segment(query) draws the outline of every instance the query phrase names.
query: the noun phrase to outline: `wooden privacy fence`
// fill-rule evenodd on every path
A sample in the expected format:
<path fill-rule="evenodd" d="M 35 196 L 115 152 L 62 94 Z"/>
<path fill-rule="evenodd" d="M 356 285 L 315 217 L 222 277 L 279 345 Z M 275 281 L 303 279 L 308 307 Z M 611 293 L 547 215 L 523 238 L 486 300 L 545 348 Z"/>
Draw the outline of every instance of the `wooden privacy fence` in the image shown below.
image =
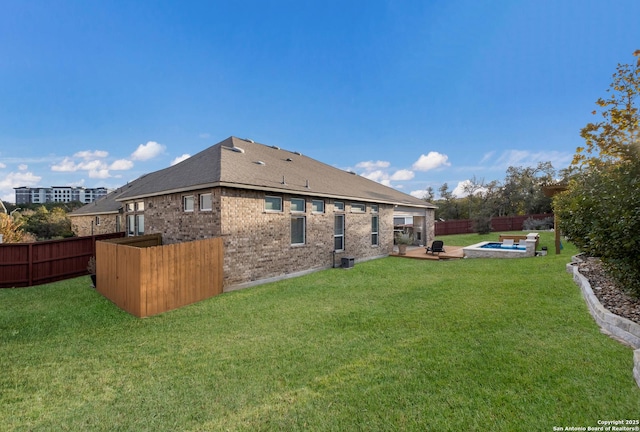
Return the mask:
<path fill-rule="evenodd" d="M 552 218 L 554 214 L 534 214 L 532 215 L 495 217 L 491 218 L 491 223 L 492 231 L 517 231 L 522 230 L 524 221 L 530 218 L 538 220 L 548 218 Z M 435 236 L 454 234 L 476 233 L 473 219 L 466 219 L 462 220 L 435 221 Z"/>
<path fill-rule="evenodd" d="M 0 288 L 25 287 L 47 283 L 87 275 L 87 265 L 90 257 L 95 255 L 95 241 L 123 237 L 124 233 L 114 233 L 30 243 L 12 243 L 0 244 Z"/>
<path fill-rule="evenodd" d="M 96 248 L 97 279 L 96 288 L 103 295 L 124 310 L 138 317 L 147 317 L 184 306 L 223 293 L 223 242 L 221 238 L 214 238 L 161 246 L 161 235 L 146 235 L 113 241 L 102 241 L 97 243 Z"/>

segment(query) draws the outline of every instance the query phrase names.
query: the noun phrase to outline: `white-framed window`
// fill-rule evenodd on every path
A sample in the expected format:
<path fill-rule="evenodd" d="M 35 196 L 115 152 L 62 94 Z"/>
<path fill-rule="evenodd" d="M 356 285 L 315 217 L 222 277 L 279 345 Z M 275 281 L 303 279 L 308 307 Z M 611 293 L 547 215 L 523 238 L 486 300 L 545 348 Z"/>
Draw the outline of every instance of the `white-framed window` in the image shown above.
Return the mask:
<path fill-rule="evenodd" d="M 134 236 L 136 231 L 135 230 L 135 215 L 131 214 L 127 216 L 127 235 L 130 236 Z"/>
<path fill-rule="evenodd" d="M 183 211 L 186 212 L 193 212 L 194 210 L 194 198 L 193 194 L 188 196 L 183 196 Z"/>
<path fill-rule="evenodd" d="M 144 235 L 145 230 L 144 223 L 144 215 L 142 214 L 137 214 L 136 217 L 136 235 Z"/>
<path fill-rule="evenodd" d="M 345 246 L 344 244 L 345 230 L 345 214 L 336 214 L 334 218 L 334 251 L 343 251 Z"/>
<path fill-rule="evenodd" d="M 324 201 L 322 200 L 312 200 L 312 212 L 315 213 L 324 213 L 325 206 L 324 205 Z"/>
<path fill-rule="evenodd" d="M 364 203 L 352 203 L 351 206 L 351 212 L 354 213 L 363 213 L 366 211 L 366 207 Z"/>
<path fill-rule="evenodd" d="M 343 212 L 345 208 L 344 202 L 341 202 L 338 201 L 334 202 L 334 211 L 339 212 Z"/>
<path fill-rule="evenodd" d="M 207 193 L 205 194 L 200 194 L 199 199 L 199 207 L 200 211 L 211 211 L 212 209 L 212 197 L 211 193 Z"/>
<path fill-rule="evenodd" d="M 126 211 L 129 212 L 133 212 L 135 208 L 134 205 L 134 203 L 127 203 L 126 206 Z"/>
<path fill-rule="evenodd" d="M 291 216 L 291 245 L 301 245 L 305 244 L 306 224 L 306 216 Z"/>
<path fill-rule="evenodd" d="M 370 204 L 370 209 L 371 213 L 378 213 L 378 205 L 376 204 L 372 204 L 371 206 Z"/>
<path fill-rule="evenodd" d="M 135 210 L 138 211 L 144 211 L 145 207 L 145 205 L 143 201 L 140 201 L 135 203 Z"/>
<path fill-rule="evenodd" d="M 377 215 L 373 215 L 371 219 L 371 244 L 376 247 L 379 243 L 379 218 Z"/>
<path fill-rule="evenodd" d="M 291 198 L 291 212 L 305 212 L 305 200 L 301 198 Z"/>
<path fill-rule="evenodd" d="M 266 196 L 265 199 L 265 211 L 270 212 L 282 212 L 282 199 L 281 197 L 273 196 Z"/>

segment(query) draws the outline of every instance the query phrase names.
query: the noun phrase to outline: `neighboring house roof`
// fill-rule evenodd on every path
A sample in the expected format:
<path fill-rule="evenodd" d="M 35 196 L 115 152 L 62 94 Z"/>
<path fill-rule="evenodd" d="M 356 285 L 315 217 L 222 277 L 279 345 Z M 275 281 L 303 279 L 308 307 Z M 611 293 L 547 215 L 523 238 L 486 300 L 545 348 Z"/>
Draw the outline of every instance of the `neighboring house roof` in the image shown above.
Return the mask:
<path fill-rule="evenodd" d="M 91 203 L 85 205 L 68 214 L 71 217 L 78 216 L 82 216 L 110 214 L 115 214 L 119 212 L 122 207 L 122 203 L 115 200 L 115 198 L 122 192 L 122 188 L 121 188 L 107 194 L 107 195 Z"/>
<path fill-rule="evenodd" d="M 328 165 L 298 153 L 237 138 L 231 137 L 173 166 L 145 175 L 122 187 L 115 200 L 122 201 L 220 186 L 322 197 L 404 205 L 412 207 L 435 208 L 432 204 L 360 176 Z"/>

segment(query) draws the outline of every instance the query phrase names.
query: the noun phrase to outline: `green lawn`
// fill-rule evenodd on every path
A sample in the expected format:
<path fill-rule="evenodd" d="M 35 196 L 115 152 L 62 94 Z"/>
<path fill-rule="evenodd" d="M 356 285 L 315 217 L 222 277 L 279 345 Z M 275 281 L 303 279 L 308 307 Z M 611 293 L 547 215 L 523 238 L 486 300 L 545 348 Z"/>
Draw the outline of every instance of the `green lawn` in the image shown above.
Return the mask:
<path fill-rule="evenodd" d="M 632 377 L 632 350 L 600 333 L 565 266 L 575 249 L 566 244 L 562 255 L 520 259 L 482 259 L 423 261 L 391 257 L 357 264 L 352 270 L 335 269 L 222 295 L 176 311 L 141 320 L 124 313 L 91 289 L 88 277 L 32 288 L 0 290 L 0 430 L 195 431 L 222 430 L 435 430 L 450 431 L 521 430 L 552 431 L 554 426 L 597 426 L 597 420 L 636 419 L 640 412 L 640 391 Z M 475 243 L 485 237 L 445 236 L 445 246 Z M 553 234 L 544 232 L 541 243 L 553 251 Z"/>

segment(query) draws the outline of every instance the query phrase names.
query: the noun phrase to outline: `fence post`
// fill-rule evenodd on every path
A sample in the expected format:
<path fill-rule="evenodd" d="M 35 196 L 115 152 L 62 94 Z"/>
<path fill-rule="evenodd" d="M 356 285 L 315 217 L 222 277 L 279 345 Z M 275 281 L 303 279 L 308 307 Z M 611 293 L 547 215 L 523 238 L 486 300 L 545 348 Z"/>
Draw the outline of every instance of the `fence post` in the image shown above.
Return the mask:
<path fill-rule="evenodd" d="M 28 246 L 28 278 L 29 278 L 28 282 L 28 286 L 33 286 L 33 243 L 29 243 Z"/>

